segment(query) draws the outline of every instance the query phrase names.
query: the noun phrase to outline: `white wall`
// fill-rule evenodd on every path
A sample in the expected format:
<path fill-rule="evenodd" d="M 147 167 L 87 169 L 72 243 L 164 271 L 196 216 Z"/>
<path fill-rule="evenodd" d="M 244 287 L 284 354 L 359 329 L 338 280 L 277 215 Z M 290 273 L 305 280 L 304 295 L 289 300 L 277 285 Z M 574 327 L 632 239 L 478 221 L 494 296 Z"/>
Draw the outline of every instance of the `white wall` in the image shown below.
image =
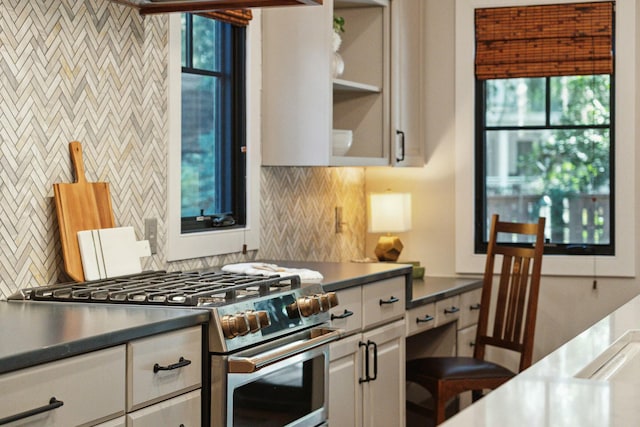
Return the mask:
<path fill-rule="evenodd" d="M 428 275 L 456 275 L 455 259 L 456 253 L 455 241 L 456 187 L 455 71 L 455 13 L 453 1 L 425 0 L 427 4 L 427 56 L 426 71 L 427 75 L 426 162 L 425 167 L 402 170 L 389 168 L 370 168 L 366 170 L 366 191 L 381 191 L 389 188 L 395 191 L 410 191 L 413 196 L 413 211 L 414 225 L 412 231 L 399 235 L 405 246 L 400 261 L 421 261 Z M 635 278 L 598 278 L 597 287 L 593 290 L 593 277 L 565 277 L 544 275 L 541 287 L 534 359 L 539 359 L 599 319 L 637 294 L 640 288 Z M 368 234 L 366 240 L 366 255 L 372 256 L 377 236 Z M 620 212 L 623 216 L 633 215 L 632 222 L 637 223 L 639 208 L 636 201 L 636 209 L 631 212 Z M 637 187 L 635 171 L 625 171 L 625 177 L 632 177 Z M 473 150 L 473 141 L 468 141 L 469 150 Z M 625 199 L 625 194 L 617 193 L 616 197 Z M 640 254 L 637 242 L 635 253 Z M 638 254 L 634 265 L 638 265 Z"/>

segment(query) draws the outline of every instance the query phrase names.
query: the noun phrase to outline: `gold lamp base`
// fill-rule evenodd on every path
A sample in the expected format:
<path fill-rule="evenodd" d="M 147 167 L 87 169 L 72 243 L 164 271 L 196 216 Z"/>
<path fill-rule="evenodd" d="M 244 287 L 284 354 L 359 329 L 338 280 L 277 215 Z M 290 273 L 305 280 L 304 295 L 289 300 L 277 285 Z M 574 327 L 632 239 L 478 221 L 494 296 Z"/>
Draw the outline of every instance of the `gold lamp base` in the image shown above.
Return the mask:
<path fill-rule="evenodd" d="M 379 261 L 391 261 L 396 262 L 403 248 L 403 245 L 400 240 L 397 236 L 380 236 L 376 247 L 374 252 Z"/>

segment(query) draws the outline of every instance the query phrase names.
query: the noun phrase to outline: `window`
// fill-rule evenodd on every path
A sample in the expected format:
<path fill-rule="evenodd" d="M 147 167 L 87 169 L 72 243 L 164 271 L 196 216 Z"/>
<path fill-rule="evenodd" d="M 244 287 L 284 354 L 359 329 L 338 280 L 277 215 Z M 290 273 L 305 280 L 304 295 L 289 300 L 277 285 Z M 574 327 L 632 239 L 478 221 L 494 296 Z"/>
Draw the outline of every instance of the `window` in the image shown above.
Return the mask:
<path fill-rule="evenodd" d="M 547 217 L 545 253 L 615 255 L 614 218 L 614 143 L 613 2 L 476 9 L 476 78 L 475 251 L 482 254 L 486 249 L 490 216 L 497 212 L 503 220 L 534 222 L 539 215 Z"/>
<path fill-rule="evenodd" d="M 167 200 L 168 224 L 167 260 L 172 261 L 259 249 L 259 227 L 260 109 L 260 70 L 251 68 L 259 66 L 260 44 L 260 22 L 247 26 L 245 15 L 251 12 L 225 11 L 216 14 L 215 20 L 199 15 L 169 14 L 168 105 L 168 196 Z M 230 14 L 237 14 L 240 19 L 231 24 L 219 21 L 218 15 Z"/>
<path fill-rule="evenodd" d="M 198 15 L 181 14 L 182 49 L 181 110 L 181 204 L 182 232 L 187 233 L 214 227 L 241 227 L 245 225 L 245 92 L 244 70 L 245 64 L 245 28 Z"/>

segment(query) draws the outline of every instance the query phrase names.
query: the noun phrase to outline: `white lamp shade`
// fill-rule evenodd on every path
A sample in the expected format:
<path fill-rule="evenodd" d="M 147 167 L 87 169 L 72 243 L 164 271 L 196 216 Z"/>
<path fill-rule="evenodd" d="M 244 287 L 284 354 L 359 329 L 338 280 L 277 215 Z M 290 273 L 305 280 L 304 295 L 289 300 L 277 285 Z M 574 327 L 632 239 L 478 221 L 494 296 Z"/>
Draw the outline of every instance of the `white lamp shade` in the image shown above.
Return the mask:
<path fill-rule="evenodd" d="M 369 193 L 368 227 L 368 231 L 374 233 L 382 233 L 403 232 L 411 230 L 411 193 L 396 193 L 387 192 L 383 193 Z"/>

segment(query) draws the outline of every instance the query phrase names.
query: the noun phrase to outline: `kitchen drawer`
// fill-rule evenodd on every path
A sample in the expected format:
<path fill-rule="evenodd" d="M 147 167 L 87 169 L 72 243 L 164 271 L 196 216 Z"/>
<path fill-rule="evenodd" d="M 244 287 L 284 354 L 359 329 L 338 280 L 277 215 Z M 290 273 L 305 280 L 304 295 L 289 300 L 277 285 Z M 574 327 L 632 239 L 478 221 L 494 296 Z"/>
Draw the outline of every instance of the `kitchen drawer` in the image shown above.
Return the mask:
<path fill-rule="evenodd" d="M 458 322 L 458 328 L 462 329 L 477 323 L 479 314 L 482 289 L 477 289 L 472 291 L 466 292 L 460 295 L 460 314 Z"/>
<path fill-rule="evenodd" d="M 126 416 L 122 416 L 115 419 L 96 425 L 95 427 L 126 427 Z"/>
<path fill-rule="evenodd" d="M 125 371 L 126 351 L 123 345 L 116 347 L 89 353 L 5 374 L 0 377 L 0 388 L 2 395 L 0 402 L 0 419 L 49 405 L 52 397 L 63 404 L 58 407 L 30 417 L 12 425 L 47 426 L 75 426 L 95 424 L 124 415 L 125 409 L 124 391 L 125 387 Z"/>
<path fill-rule="evenodd" d="M 134 341 L 128 344 L 127 359 L 127 410 L 132 411 L 156 402 L 200 387 L 201 383 L 202 367 L 201 326 L 194 327 Z"/>
<path fill-rule="evenodd" d="M 127 427 L 144 427 L 167 426 L 174 426 L 195 427 L 201 425 L 201 390 L 198 389 L 182 395 L 166 400 L 145 408 L 138 410 L 127 415 Z"/>
<path fill-rule="evenodd" d="M 405 276 L 400 276 L 368 284 L 362 286 L 363 304 L 363 329 L 398 318 L 403 318 L 405 311 Z"/>
<path fill-rule="evenodd" d="M 338 301 L 338 305 L 331 310 L 331 325 L 332 327 L 344 330 L 346 334 L 359 330 L 362 325 L 362 290 L 361 285 L 343 290 L 337 292 Z"/>
<path fill-rule="evenodd" d="M 406 318 L 406 335 L 409 336 L 433 328 L 435 324 L 435 303 L 428 304 L 413 308 L 407 311 Z"/>
<path fill-rule="evenodd" d="M 477 325 L 474 325 L 457 331 L 457 355 L 464 357 L 472 357 L 473 355 L 476 336 Z"/>
<path fill-rule="evenodd" d="M 459 296 L 456 295 L 436 302 L 435 305 L 435 322 L 434 327 L 458 320 L 460 315 L 460 311 Z"/>

